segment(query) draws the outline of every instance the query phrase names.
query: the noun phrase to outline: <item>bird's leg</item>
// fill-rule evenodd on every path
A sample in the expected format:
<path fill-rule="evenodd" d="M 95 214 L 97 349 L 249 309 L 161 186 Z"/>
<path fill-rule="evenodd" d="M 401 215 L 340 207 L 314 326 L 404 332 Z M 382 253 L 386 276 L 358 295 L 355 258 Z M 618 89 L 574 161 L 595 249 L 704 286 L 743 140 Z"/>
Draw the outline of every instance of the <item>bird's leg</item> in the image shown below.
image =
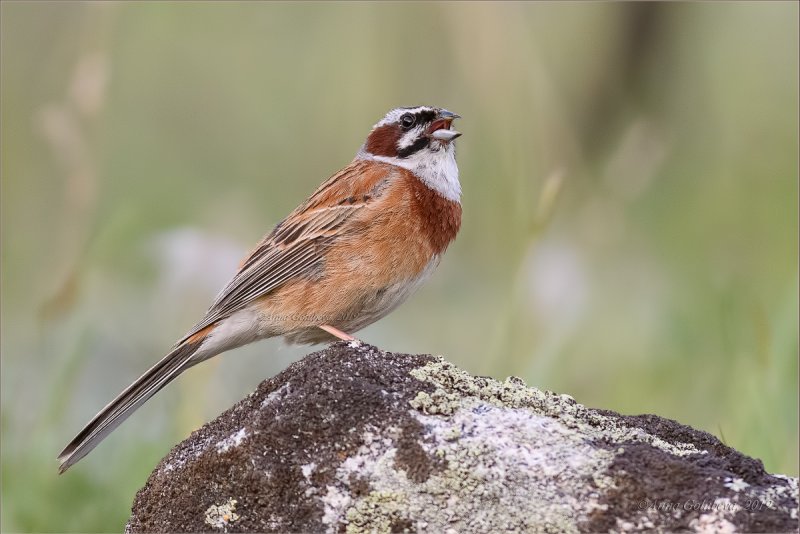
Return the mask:
<path fill-rule="evenodd" d="M 323 324 L 324 325 L 318 325 L 319 328 L 340 339 L 346 341 L 354 341 L 357 339 L 352 336 L 332 326 Z"/>

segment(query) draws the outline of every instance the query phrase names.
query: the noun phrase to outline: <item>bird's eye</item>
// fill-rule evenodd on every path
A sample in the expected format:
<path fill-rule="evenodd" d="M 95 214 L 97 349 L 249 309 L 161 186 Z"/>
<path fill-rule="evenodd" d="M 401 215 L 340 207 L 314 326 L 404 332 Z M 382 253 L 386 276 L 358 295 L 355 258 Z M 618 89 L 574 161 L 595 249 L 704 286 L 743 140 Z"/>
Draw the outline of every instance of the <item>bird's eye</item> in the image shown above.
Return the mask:
<path fill-rule="evenodd" d="M 407 130 L 414 126 L 415 122 L 415 117 L 410 113 L 406 113 L 400 117 L 400 123 L 402 127 Z"/>

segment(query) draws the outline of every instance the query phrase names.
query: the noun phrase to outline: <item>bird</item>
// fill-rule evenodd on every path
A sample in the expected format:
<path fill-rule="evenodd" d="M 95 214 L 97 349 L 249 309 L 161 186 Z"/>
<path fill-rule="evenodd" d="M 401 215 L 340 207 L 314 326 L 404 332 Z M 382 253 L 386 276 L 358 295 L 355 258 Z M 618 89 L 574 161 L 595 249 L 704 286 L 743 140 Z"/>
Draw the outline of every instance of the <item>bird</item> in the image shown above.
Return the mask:
<path fill-rule="evenodd" d="M 203 318 L 176 343 L 169 352 L 102 409 L 58 455 L 59 473 L 63 473 L 86 455 L 144 403 L 187 369 L 218 354 L 266 338 L 281 337 L 290 344 L 314 344 L 339 340 L 359 342 L 352 334 L 380 319 L 402 304 L 432 273 L 461 227 L 461 188 L 453 141 L 462 134 L 451 127 L 460 116 L 441 107 L 417 106 L 391 109 L 371 130 L 352 162 L 323 182 L 312 195 L 273 228 L 242 261 L 237 272 L 217 296 Z"/>

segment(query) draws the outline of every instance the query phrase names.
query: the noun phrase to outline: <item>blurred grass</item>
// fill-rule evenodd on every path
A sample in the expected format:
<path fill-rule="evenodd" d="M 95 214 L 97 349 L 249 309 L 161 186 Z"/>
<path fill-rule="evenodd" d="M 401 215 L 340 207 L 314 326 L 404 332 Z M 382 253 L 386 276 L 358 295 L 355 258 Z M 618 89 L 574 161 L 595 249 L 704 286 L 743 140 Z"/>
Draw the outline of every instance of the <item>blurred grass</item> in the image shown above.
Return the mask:
<path fill-rule="evenodd" d="M 2 310 L 2 531 L 117 531 L 124 524 L 134 493 L 170 446 L 308 350 L 267 342 L 201 365 L 156 398 L 75 469 L 57 478 L 55 455 L 87 419 L 156 359 L 202 312 L 245 250 L 334 171 L 349 161 L 373 123 L 390 107 L 430 102 L 463 115 L 458 146 L 466 216 L 461 234 L 430 283 L 404 307 L 360 335 L 391 350 L 441 353 L 476 374 L 519 375 L 535 386 L 569 393 L 585 404 L 631 413 L 654 412 L 725 437 L 727 444 L 763 460 L 768 471 L 798 475 L 798 228 L 798 7 L 796 3 L 496 3 L 382 4 L 375 3 L 2 3 L 2 200 Z"/>

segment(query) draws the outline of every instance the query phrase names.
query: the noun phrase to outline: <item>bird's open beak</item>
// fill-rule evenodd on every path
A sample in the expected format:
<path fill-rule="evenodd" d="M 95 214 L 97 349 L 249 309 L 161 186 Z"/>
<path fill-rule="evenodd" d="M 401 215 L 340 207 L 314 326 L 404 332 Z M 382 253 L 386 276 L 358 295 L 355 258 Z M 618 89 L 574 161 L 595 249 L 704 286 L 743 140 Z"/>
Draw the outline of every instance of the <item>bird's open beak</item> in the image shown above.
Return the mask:
<path fill-rule="evenodd" d="M 440 141 L 449 142 L 460 136 L 461 133 L 451 129 L 450 130 L 452 122 L 461 116 L 446 110 L 440 110 L 437 119 L 431 124 L 426 133 L 431 137 Z"/>

